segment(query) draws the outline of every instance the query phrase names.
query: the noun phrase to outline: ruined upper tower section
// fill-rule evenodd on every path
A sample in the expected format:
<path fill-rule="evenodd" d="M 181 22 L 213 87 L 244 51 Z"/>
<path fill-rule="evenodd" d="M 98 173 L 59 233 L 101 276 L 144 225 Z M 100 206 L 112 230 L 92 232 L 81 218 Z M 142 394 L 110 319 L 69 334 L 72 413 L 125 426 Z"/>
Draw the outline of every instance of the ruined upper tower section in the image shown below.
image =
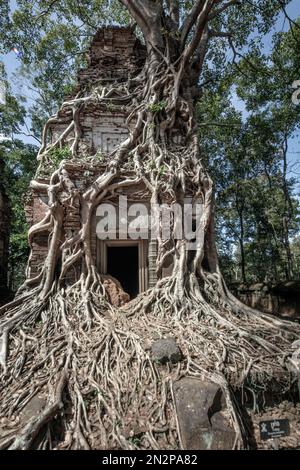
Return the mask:
<path fill-rule="evenodd" d="M 124 27 L 108 27 L 98 30 L 93 39 L 87 54 L 88 62 L 88 67 L 80 71 L 78 77 L 79 85 L 83 86 L 89 83 L 94 83 L 99 80 L 107 82 L 114 81 L 124 81 L 129 77 L 135 76 L 140 70 L 145 62 L 146 52 L 145 48 L 134 34 L 132 28 Z"/>
<path fill-rule="evenodd" d="M 117 147 L 128 135 L 128 130 L 126 124 L 126 118 L 128 114 L 128 99 L 120 99 L 112 93 L 104 100 L 97 100 L 97 94 L 101 94 L 103 90 L 124 83 L 138 75 L 144 65 L 146 56 L 146 48 L 136 37 L 131 27 L 107 27 L 99 30 L 95 35 L 87 52 L 88 64 L 86 68 L 79 71 L 78 78 L 78 83 L 71 96 L 65 98 L 69 102 L 78 97 L 82 98 L 88 96 L 77 111 L 80 131 L 77 148 L 77 155 L 93 155 L 99 150 L 104 153 L 109 153 Z M 50 143 L 61 142 L 60 136 L 65 135 L 66 131 L 71 124 L 74 116 L 74 106 L 68 105 L 61 108 L 48 125 L 50 132 Z M 71 147 L 75 137 L 73 128 L 64 139 L 64 145 Z"/>

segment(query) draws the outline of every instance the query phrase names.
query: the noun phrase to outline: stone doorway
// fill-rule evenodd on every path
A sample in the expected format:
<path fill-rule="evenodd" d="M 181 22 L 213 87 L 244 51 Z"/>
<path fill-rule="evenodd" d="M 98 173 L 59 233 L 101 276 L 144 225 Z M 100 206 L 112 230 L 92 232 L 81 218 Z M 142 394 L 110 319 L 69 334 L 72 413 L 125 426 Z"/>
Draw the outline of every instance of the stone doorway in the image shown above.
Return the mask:
<path fill-rule="evenodd" d="M 112 276 L 120 282 L 124 291 L 129 294 L 131 299 L 135 297 L 140 293 L 145 291 L 148 287 L 147 252 L 147 240 L 99 240 L 97 252 L 99 273 Z"/>
<path fill-rule="evenodd" d="M 120 282 L 124 291 L 130 295 L 130 299 L 135 298 L 139 292 L 139 260 L 138 245 L 114 245 L 107 247 L 107 274 L 112 276 Z"/>

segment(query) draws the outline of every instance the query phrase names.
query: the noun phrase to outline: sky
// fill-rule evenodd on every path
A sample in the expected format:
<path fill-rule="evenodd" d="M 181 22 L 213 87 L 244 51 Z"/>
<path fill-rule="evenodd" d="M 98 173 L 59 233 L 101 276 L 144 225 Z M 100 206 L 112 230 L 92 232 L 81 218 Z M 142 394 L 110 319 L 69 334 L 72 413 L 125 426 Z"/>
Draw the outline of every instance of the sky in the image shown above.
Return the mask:
<path fill-rule="evenodd" d="M 21 95 L 26 97 L 28 106 L 34 105 L 35 97 L 33 92 L 29 90 L 28 86 L 20 81 L 16 82 L 13 77 L 13 74 L 20 64 L 20 59 L 18 59 L 15 53 L 11 51 L 6 55 L 0 55 L 0 59 L 4 62 L 10 83 L 14 93 Z M 300 181 L 300 135 L 295 134 L 289 142 L 289 148 L 288 157 L 292 176 L 298 177 Z M 264 45 L 266 53 L 271 47 L 271 39 L 273 32 L 280 31 L 287 31 L 289 27 L 289 23 L 282 14 L 274 27 L 274 30 L 269 35 L 264 38 Z M 288 15 L 293 19 L 295 19 L 300 16 L 300 0 L 293 0 L 287 8 Z M 246 118 L 247 114 L 244 103 L 233 92 L 232 97 L 232 102 L 237 109 L 243 113 L 244 118 Z M 37 145 L 37 141 L 31 137 L 24 136 L 21 138 L 27 143 L 31 143 Z M 14 9 L 16 5 L 16 0 L 11 0 L 12 9 Z M 291 77 L 291 85 L 294 80 L 300 80 L 300 76 L 298 77 Z M 29 132 L 24 128 L 23 130 L 25 134 Z M 29 128 L 31 123 L 27 122 Z M 290 106 L 293 106 L 292 101 Z M 11 47 L 15 46 L 13 43 Z M 300 189 L 300 183 L 299 184 L 299 191 Z"/>

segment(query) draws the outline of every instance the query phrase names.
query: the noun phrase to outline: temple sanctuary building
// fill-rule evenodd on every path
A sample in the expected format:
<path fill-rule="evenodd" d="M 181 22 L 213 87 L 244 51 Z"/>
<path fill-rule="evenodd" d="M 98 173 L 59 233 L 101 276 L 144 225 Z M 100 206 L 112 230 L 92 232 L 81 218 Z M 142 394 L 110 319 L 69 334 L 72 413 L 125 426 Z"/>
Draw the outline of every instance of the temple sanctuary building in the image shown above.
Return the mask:
<path fill-rule="evenodd" d="M 98 102 L 93 101 L 85 104 L 78 114 L 81 133 L 80 140 L 76 142 L 78 158 L 66 160 L 65 167 L 73 183 L 79 191 L 85 191 L 106 168 L 101 159 L 103 155 L 108 155 L 129 136 L 126 121 L 128 114 L 127 105 Z M 79 72 L 77 85 L 71 96 L 66 98 L 66 102 L 76 97 L 96 84 L 100 84 L 102 88 L 111 84 L 122 84 L 138 75 L 145 62 L 146 53 L 145 48 L 133 33 L 132 29 L 123 27 L 109 27 L 99 30 L 93 39 L 88 52 L 88 67 Z M 157 241 L 146 237 L 134 240 L 119 237 L 114 240 L 106 240 L 96 235 L 97 217 L 95 213 L 92 235 L 92 253 L 100 274 L 112 276 L 120 282 L 124 290 L 133 298 L 138 294 L 155 285 L 157 278 L 156 273 Z M 50 137 L 50 144 L 57 143 L 61 137 L 68 132 L 68 136 L 65 141 L 70 149 L 74 145 L 75 137 L 74 131 L 70 131 L 73 115 L 72 110 L 65 106 L 49 122 L 47 131 Z M 31 226 L 41 221 L 45 216 L 47 209 L 47 192 L 41 189 L 31 189 L 26 207 L 27 220 Z M 28 275 L 32 278 L 37 276 L 45 260 L 48 250 L 48 234 L 39 233 L 34 237 L 28 268 Z M 150 193 L 142 182 L 135 186 L 116 190 L 109 199 L 109 203 L 118 206 L 119 196 L 126 196 L 128 206 L 138 203 L 150 205 Z M 65 215 L 63 230 L 67 239 L 80 231 L 81 219 L 79 203 L 75 202 Z M 173 264 L 173 259 L 165 259 L 162 275 L 168 275 Z M 80 274 L 80 265 L 67 274 L 71 281 L 76 280 Z M 36 180 L 42 183 L 49 183 L 49 175 L 41 173 Z M 134 177 L 129 171 L 128 176 Z M 86 156 L 81 160 L 80 155 Z M 89 160 L 88 156 L 94 157 Z"/>

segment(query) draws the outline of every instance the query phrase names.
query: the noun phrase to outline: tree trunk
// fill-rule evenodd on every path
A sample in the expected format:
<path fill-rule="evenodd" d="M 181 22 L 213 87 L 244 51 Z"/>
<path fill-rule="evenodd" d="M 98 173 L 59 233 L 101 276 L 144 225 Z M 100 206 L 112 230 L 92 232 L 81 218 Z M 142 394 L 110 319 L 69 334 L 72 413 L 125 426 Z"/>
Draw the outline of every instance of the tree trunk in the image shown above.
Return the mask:
<path fill-rule="evenodd" d="M 286 258 L 286 278 L 289 280 L 293 278 L 293 261 L 289 238 L 290 234 L 290 221 L 291 223 L 293 209 L 291 199 L 289 194 L 289 190 L 287 180 L 287 171 L 288 167 L 287 162 L 288 138 L 289 137 L 285 136 L 282 146 L 283 162 L 282 187 L 283 192 L 284 196 L 284 216 L 282 221 L 283 233 L 283 243 L 285 248 Z"/>

